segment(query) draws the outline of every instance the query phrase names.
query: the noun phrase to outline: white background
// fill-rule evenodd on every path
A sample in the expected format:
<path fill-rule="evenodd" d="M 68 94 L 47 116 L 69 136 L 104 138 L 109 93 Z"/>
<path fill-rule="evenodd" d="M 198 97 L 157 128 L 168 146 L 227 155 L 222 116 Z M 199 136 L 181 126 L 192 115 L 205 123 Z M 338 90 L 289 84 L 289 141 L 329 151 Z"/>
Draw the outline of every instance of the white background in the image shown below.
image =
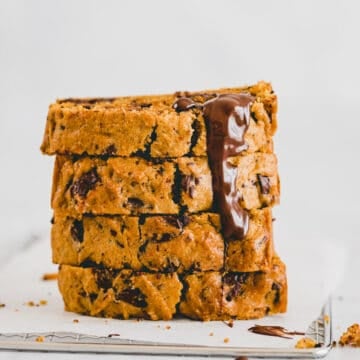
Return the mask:
<path fill-rule="evenodd" d="M 228 1 L 162 1 L 156 0 L 110 1 L 0 0 L 0 262 L 5 260 L 38 232 L 48 231 L 50 217 L 49 196 L 53 159 L 41 155 L 39 149 L 42 139 L 48 105 L 58 97 L 95 96 L 109 96 L 194 90 L 250 84 L 262 79 L 272 82 L 279 98 L 279 130 L 275 140 L 282 184 L 282 201 L 276 212 L 276 240 L 278 250 L 290 267 L 294 261 L 315 268 L 316 257 L 331 253 L 329 263 L 338 268 L 341 281 L 356 281 L 359 275 L 358 258 L 360 251 L 360 185 L 359 156 L 360 120 L 359 114 L 360 96 L 359 6 L 357 1 Z M 305 248 L 310 256 L 298 258 Z M 349 290 L 359 296 L 358 287 Z"/>

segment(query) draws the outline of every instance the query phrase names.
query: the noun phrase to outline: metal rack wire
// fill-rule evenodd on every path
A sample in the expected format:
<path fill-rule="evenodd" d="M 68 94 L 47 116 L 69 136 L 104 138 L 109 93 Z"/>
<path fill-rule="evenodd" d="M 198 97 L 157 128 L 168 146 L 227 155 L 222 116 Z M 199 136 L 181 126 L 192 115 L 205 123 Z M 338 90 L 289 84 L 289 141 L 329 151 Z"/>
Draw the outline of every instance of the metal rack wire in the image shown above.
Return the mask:
<path fill-rule="evenodd" d="M 327 355 L 331 348 L 332 340 L 332 325 L 331 300 L 329 300 L 324 306 L 319 317 L 311 323 L 306 332 L 306 336 L 312 338 L 316 343 L 318 347 L 312 349 L 272 348 L 255 348 L 220 346 L 207 346 L 184 344 L 178 344 L 159 342 L 141 341 L 118 338 L 116 335 L 104 337 L 95 336 L 71 332 L 24 333 L 0 333 L 0 350 L 17 350 L 61 352 L 94 353 L 138 354 L 155 355 L 169 355 L 194 356 L 219 356 L 228 357 L 247 356 L 267 358 L 321 358 Z"/>

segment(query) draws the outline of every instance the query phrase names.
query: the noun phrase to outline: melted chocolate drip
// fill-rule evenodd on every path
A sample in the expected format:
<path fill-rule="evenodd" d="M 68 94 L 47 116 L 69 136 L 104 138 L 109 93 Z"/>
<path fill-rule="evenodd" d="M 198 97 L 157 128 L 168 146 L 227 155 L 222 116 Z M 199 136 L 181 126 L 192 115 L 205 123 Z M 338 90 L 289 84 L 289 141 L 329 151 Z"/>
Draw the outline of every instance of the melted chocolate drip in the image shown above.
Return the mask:
<path fill-rule="evenodd" d="M 239 154 L 248 148 L 244 140 L 244 136 L 248 128 L 250 119 L 250 104 L 255 100 L 252 96 L 245 94 L 223 94 L 205 102 L 203 105 L 195 103 L 192 99 L 186 98 L 180 98 L 172 105 L 177 112 L 188 110 L 195 107 L 202 108 L 207 128 L 207 151 L 209 160 L 209 164 L 212 174 L 212 181 L 214 196 L 214 208 L 220 213 L 222 226 L 223 235 L 226 240 L 235 239 L 241 239 L 246 235 L 248 228 L 248 212 L 239 206 L 240 194 L 236 188 L 237 167 L 228 162 L 228 159 Z"/>

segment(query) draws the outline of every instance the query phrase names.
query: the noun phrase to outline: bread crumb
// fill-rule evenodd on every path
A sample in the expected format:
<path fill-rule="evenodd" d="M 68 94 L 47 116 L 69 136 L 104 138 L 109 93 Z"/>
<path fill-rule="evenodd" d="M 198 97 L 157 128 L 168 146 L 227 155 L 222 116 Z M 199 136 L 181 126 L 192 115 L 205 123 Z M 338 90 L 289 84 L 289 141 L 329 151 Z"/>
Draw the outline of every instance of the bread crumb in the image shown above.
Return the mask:
<path fill-rule="evenodd" d="M 227 322 L 228 321 L 223 321 L 225 325 L 229 326 L 231 329 L 234 325 L 234 321 L 235 320 L 231 319 Z"/>
<path fill-rule="evenodd" d="M 44 340 L 45 340 L 43 336 L 39 336 L 36 338 L 36 342 L 44 342 Z"/>
<path fill-rule="evenodd" d="M 59 273 L 45 273 L 44 275 L 43 273 L 42 280 L 45 281 L 57 280 L 58 274 Z"/>
<path fill-rule="evenodd" d="M 39 301 L 39 303 L 42 307 L 43 306 L 48 304 L 48 301 L 47 300 L 43 300 L 43 299 Z"/>
<path fill-rule="evenodd" d="M 328 324 L 330 320 L 330 319 L 329 315 L 324 315 L 324 320 L 326 324 Z"/>
<path fill-rule="evenodd" d="M 225 342 L 223 343 L 229 343 L 230 339 L 227 337 L 226 338 L 225 337 L 223 341 Z"/>
<path fill-rule="evenodd" d="M 213 336 L 214 334 L 215 333 L 211 332 L 210 331 L 209 336 Z"/>
<path fill-rule="evenodd" d="M 335 347 L 336 347 L 337 343 L 334 339 L 332 342 L 332 346 Z"/>
<path fill-rule="evenodd" d="M 30 307 L 36 306 L 35 305 L 34 301 L 29 301 L 25 304 Z"/>
<path fill-rule="evenodd" d="M 4 303 L 0 303 L 0 308 L 4 308 L 6 305 Z"/>
<path fill-rule="evenodd" d="M 316 343 L 313 339 L 306 337 L 304 337 L 297 341 L 295 348 L 300 349 L 315 348 L 317 344 Z"/>
<path fill-rule="evenodd" d="M 356 347 L 360 347 L 360 324 L 356 323 L 355 323 L 349 327 L 348 328 L 346 332 L 344 332 L 340 338 L 339 343 L 342 346 L 347 346 L 345 345 Z"/>
<path fill-rule="evenodd" d="M 73 323 L 79 323 L 79 320 L 77 319 L 73 319 Z"/>
<path fill-rule="evenodd" d="M 166 329 L 168 330 L 172 328 L 171 327 L 170 325 L 166 325 L 165 328 Z"/>

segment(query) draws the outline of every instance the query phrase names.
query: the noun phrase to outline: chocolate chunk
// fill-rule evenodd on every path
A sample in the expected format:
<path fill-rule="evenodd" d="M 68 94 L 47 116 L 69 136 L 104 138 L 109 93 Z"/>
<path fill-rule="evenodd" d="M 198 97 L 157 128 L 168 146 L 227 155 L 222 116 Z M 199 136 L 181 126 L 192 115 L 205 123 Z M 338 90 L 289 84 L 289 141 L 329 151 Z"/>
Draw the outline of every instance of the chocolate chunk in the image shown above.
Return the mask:
<path fill-rule="evenodd" d="M 111 229 L 110 231 L 111 235 L 115 237 L 117 234 L 117 232 L 115 230 Z"/>
<path fill-rule="evenodd" d="M 85 173 L 80 176 L 80 178 L 71 185 L 70 190 L 71 195 L 73 198 L 76 194 L 83 198 L 87 196 L 88 192 L 96 187 L 97 183 L 100 182 L 100 178 L 97 173 L 96 168 L 92 168 L 92 169 Z"/>
<path fill-rule="evenodd" d="M 235 297 L 236 297 L 240 296 L 243 292 L 242 286 L 246 281 L 249 275 L 246 273 L 226 273 L 223 279 L 225 284 L 231 287 L 230 288 L 230 289 L 226 296 L 226 301 L 230 301 Z"/>
<path fill-rule="evenodd" d="M 100 265 L 98 264 L 92 260 L 88 258 L 87 258 L 79 264 L 81 265 L 79 266 L 86 268 L 98 267 Z"/>
<path fill-rule="evenodd" d="M 70 232 L 73 239 L 78 242 L 81 243 L 83 242 L 84 231 L 83 226 L 83 222 L 79 220 L 74 220 L 72 225 L 71 228 Z"/>
<path fill-rule="evenodd" d="M 137 288 L 128 288 L 124 290 L 116 295 L 116 300 L 120 300 L 128 303 L 137 307 L 139 307 L 143 308 L 147 306 L 146 296 Z"/>
<path fill-rule="evenodd" d="M 171 234 L 169 233 L 164 233 L 159 240 L 156 241 L 159 242 L 166 242 L 170 240 L 171 238 Z"/>
<path fill-rule="evenodd" d="M 112 287 L 112 280 L 116 273 L 115 271 L 107 269 L 100 269 L 94 268 L 93 270 L 96 280 L 97 285 L 101 288 L 105 290 L 106 290 Z"/>
<path fill-rule="evenodd" d="M 278 304 L 280 301 L 280 291 L 281 289 L 279 284 L 274 282 L 272 285 L 272 286 L 271 290 L 275 292 L 274 303 L 274 304 Z"/>
<path fill-rule="evenodd" d="M 181 97 L 173 104 L 173 108 L 174 108 L 176 112 L 181 112 L 186 111 L 197 106 L 197 104 L 191 99 L 187 97 Z"/>
<path fill-rule="evenodd" d="M 131 206 L 132 208 L 137 209 L 144 206 L 144 202 L 140 199 L 135 197 L 130 197 L 129 199 L 128 197 L 128 202 Z"/>
<path fill-rule="evenodd" d="M 94 302 L 97 298 L 98 294 L 94 293 L 90 293 L 89 296 L 91 302 Z"/>
<path fill-rule="evenodd" d="M 269 194 L 270 192 L 270 178 L 268 176 L 264 176 L 259 174 L 257 174 L 257 177 L 260 185 L 261 193 L 264 194 Z"/>
<path fill-rule="evenodd" d="M 105 150 L 103 154 L 103 155 L 107 156 L 111 156 L 116 155 L 117 151 L 117 149 L 115 145 L 113 144 L 111 145 L 109 145 Z"/>
<path fill-rule="evenodd" d="M 142 108 L 148 108 L 152 106 L 152 104 L 150 103 L 142 103 L 138 105 Z"/>
<path fill-rule="evenodd" d="M 173 215 L 175 216 L 168 215 L 170 216 L 164 216 L 164 220 L 170 225 L 175 227 L 176 228 L 181 230 L 190 223 L 190 217 L 186 215 L 179 216 Z"/>

